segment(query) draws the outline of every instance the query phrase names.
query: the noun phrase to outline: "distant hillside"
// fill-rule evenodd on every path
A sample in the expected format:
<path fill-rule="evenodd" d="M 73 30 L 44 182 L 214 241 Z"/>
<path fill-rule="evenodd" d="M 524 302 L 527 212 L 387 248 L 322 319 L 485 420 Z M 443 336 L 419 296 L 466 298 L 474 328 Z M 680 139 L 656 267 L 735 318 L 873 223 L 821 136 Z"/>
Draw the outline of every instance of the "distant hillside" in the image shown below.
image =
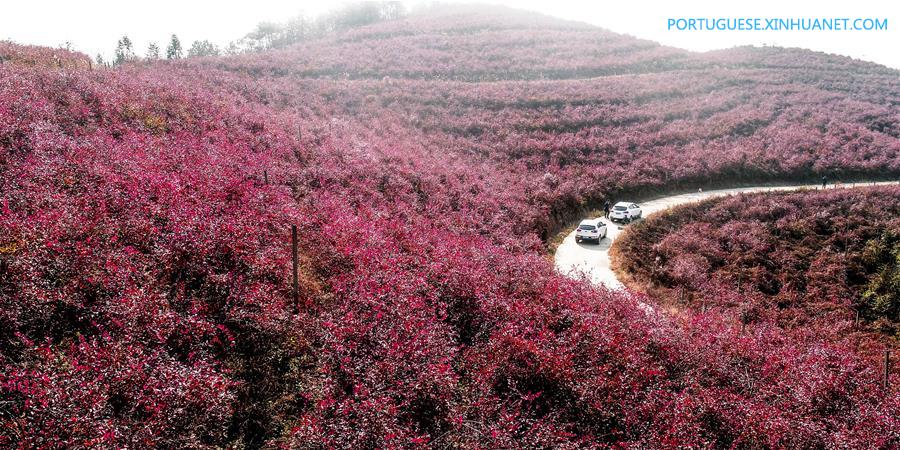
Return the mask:
<path fill-rule="evenodd" d="M 586 25 L 499 7 L 463 10 L 439 8 L 431 12 L 359 28 L 297 45 L 292 48 L 271 52 L 260 61 L 254 63 L 255 69 L 269 69 L 276 75 L 288 70 L 293 76 L 341 78 L 396 78 L 475 81 L 583 78 L 594 76 L 669 70 L 690 65 L 688 52 L 613 33 Z"/>
<path fill-rule="evenodd" d="M 0 41 L 0 64 L 17 64 L 31 66 L 40 66 L 54 68 L 90 68 L 92 64 L 90 58 L 83 54 L 63 49 L 52 49 L 44 47 L 19 45 L 10 42 Z"/>
<path fill-rule="evenodd" d="M 404 137 L 385 137 L 385 144 L 402 147 L 411 143 L 498 165 L 496 172 L 514 171 L 530 192 L 547 189 L 532 184 L 549 173 L 560 180 L 555 192 L 522 201 L 550 210 L 550 222 L 524 224 L 546 235 L 584 202 L 592 203 L 615 191 L 770 180 L 809 180 L 825 173 L 841 178 L 868 176 L 886 177 L 900 175 L 900 112 L 900 72 L 877 65 L 805 50 L 743 47 L 699 55 L 572 22 L 499 7 L 486 9 L 439 9 L 425 14 L 363 27 L 268 53 L 196 62 L 251 77 L 269 105 L 290 109 L 296 104 L 319 105 L 328 115 L 360 121 L 368 130 L 405 129 Z"/>
<path fill-rule="evenodd" d="M 294 48 L 271 52 L 263 59 L 275 64 L 276 73 L 287 71 L 299 76 L 346 78 L 379 78 L 384 77 L 447 80 L 478 81 L 587 78 L 595 76 L 669 71 L 686 69 L 747 68 L 792 69 L 808 72 L 835 71 L 898 77 L 898 70 L 845 57 L 798 49 L 740 47 L 703 53 L 693 53 L 584 24 L 518 10 L 480 5 L 471 7 L 437 7 L 405 18 L 364 26 L 295 45 Z M 256 61 L 254 66 L 265 66 L 264 61 Z"/>

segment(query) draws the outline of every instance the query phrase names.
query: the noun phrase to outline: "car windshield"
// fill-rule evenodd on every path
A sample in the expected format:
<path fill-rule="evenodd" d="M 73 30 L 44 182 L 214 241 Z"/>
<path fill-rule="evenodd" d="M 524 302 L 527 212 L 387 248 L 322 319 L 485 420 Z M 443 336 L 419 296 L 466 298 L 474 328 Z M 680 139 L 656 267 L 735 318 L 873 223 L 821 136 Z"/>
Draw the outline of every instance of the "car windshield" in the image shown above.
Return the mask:
<path fill-rule="evenodd" d="M 592 231 L 596 229 L 597 228 L 593 225 L 589 225 L 585 224 L 584 225 L 580 225 L 579 229 L 586 231 Z"/>
<path fill-rule="evenodd" d="M 616 206 L 615 205 L 614 210 L 619 211 L 623 211 L 627 210 L 627 207 L 625 206 Z"/>

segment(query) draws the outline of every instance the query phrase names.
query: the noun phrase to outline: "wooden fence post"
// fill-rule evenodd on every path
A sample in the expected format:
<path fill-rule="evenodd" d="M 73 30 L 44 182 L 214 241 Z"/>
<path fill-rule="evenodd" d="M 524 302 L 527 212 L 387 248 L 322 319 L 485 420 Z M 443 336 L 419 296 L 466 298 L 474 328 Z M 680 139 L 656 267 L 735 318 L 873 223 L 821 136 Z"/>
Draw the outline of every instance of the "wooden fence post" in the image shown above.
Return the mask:
<path fill-rule="evenodd" d="M 890 355 L 890 351 L 885 349 L 884 358 L 884 389 L 887 390 L 889 389 Z"/>
<path fill-rule="evenodd" d="M 292 233 L 292 250 L 293 284 L 293 301 L 295 310 L 299 310 L 299 286 L 298 273 L 299 269 L 298 252 L 297 225 L 292 225 L 291 229 Z"/>

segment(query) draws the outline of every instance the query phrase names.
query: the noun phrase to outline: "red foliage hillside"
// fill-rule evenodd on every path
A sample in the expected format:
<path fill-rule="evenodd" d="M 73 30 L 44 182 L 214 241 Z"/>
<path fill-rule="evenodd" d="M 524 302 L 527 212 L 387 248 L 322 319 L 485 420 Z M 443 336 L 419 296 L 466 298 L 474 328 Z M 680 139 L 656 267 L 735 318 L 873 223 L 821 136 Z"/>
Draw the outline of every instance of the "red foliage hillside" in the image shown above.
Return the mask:
<path fill-rule="evenodd" d="M 375 25 L 278 52 L 91 71 L 3 64 L 0 73 L 0 447 L 420 447 L 817 447 L 892 448 L 899 444 L 900 393 L 882 390 L 877 366 L 845 344 L 764 324 L 742 333 L 730 316 L 713 313 L 682 321 L 645 310 L 638 295 L 608 292 L 554 273 L 540 239 L 586 203 L 614 191 L 669 188 L 710 179 L 803 177 L 826 170 L 858 175 L 897 174 L 896 75 L 867 69 L 841 77 L 840 90 L 823 81 L 803 83 L 796 78 L 804 70 L 820 81 L 835 76 L 821 69 L 724 69 L 699 56 L 548 19 L 493 15 L 466 31 L 471 16 L 439 16 Z M 291 305 L 290 224 L 300 226 L 301 304 Z M 554 58 L 555 49 L 568 39 L 599 51 L 573 63 Z M 492 48 L 501 29 L 509 60 L 492 65 L 493 49 L 470 61 L 462 48 Z M 430 46 L 439 47 L 431 60 L 409 56 Z M 524 67 L 555 74 L 539 82 Z M 434 40 L 431 28 L 447 35 L 446 42 Z M 446 57 L 459 63 L 431 64 Z"/>

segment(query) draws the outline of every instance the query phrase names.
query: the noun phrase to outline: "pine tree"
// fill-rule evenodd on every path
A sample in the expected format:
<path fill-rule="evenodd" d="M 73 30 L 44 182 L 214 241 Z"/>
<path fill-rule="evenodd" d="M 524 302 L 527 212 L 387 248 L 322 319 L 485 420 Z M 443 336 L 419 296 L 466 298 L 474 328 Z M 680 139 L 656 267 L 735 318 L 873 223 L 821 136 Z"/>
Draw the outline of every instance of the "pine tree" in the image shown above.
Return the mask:
<path fill-rule="evenodd" d="M 146 59 L 152 61 L 157 61 L 160 57 L 160 48 L 155 42 L 151 42 L 148 46 L 146 53 Z"/>
<path fill-rule="evenodd" d="M 180 59 L 183 56 L 182 51 L 182 47 L 179 39 L 177 35 L 173 34 L 170 41 L 166 51 L 166 58 L 170 60 Z"/>
<path fill-rule="evenodd" d="M 118 65 L 135 60 L 136 56 L 133 49 L 133 44 L 129 37 L 125 35 L 118 41 L 115 53 L 115 64 Z"/>
<path fill-rule="evenodd" d="M 191 57 L 218 56 L 220 53 L 220 51 L 216 45 L 211 42 L 207 40 L 203 40 L 199 41 L 194 41 L 191 47 L 188 52 L 188 56 Z"/>

